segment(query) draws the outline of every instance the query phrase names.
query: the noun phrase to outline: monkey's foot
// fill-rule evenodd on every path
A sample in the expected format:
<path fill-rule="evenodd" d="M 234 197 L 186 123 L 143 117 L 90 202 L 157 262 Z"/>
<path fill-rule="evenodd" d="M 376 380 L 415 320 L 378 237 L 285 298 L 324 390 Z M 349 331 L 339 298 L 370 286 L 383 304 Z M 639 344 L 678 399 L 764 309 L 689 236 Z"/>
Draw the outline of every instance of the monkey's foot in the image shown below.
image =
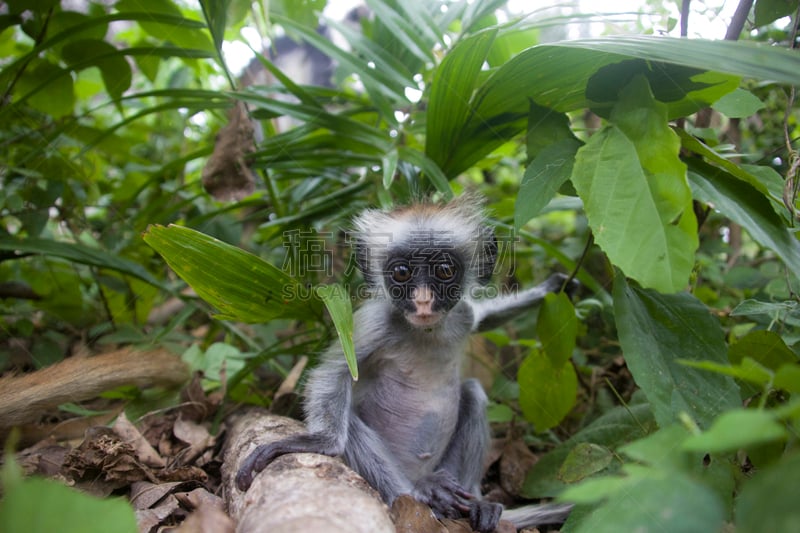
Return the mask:
<path fill-rule="evenodd" d="M 420 480 L 415 485 L 413 495 L 416 499 L 428 505 L 438 518 L 455 518 L 469 517 L 471 528 L 482 533 L 490 533 L 495 530 L 500 519 L 503 509 L 502 505 L 476 499 L 475 495 L 464 489 L 450 473 L 444 470 L 440 470 Z"/>

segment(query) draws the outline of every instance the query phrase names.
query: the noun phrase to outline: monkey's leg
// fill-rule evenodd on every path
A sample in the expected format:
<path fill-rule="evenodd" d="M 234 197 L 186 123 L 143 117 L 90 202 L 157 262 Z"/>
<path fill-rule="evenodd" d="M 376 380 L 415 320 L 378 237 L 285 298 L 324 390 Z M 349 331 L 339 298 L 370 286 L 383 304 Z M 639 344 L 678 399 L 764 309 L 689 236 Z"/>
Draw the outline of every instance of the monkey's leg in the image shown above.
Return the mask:
<path fill-rule="evenodd" d="M 351 416 L 348 429 L 348 440 L 344 452 L 345 463 L 367 480 L 371 486 L 379 492 L 383 500 L 390 506 L 399 495 L 413 493 L 413 488 L 412 484 L 396 463 L 380 436 L 357 416 Z"/>
<path fill-rule="evenodd" d="M 467 510 L 472 528 L 481 532 L 490 532 L 495 529 L 502 513 L 502 505 L 480 500 L 480 482 L 483 471 L 483 464 L 490 443 L 490 433 L 485 411 L 488 400 L 485 393 L 477 380 L 469 379 L 464 381 L 461 387 L 461 397 L 459 407 L 459 415 L 456 429 L 443 458 L 440 464 L 440 469 L 451 474 L 460 486 L 471 492 L 471 498 L 467 503 Z"/>

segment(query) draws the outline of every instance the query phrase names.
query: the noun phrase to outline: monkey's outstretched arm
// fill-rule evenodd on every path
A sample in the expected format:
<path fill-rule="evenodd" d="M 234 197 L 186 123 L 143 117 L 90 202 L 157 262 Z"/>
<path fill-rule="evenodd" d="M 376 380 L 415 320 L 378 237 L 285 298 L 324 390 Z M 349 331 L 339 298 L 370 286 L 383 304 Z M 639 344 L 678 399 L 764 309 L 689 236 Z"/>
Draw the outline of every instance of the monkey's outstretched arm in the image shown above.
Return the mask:
<path fill-rule="evenodd" d="M 545 281 L 535 287 L 515 293 L 500 296 L 495 298 L 482 300 L 471 300 L 470 303 L 473 309 L 474 316 L 472 332 L 487 331 L 498 327 L 519 315 L 524 311 L 540 305 L 547 293 L 559 291 L 567 279 L 567 276 L 561 273 L 554 273 Z M 578 285 L 574 280 L 567 288 L 568 293 Z"/>

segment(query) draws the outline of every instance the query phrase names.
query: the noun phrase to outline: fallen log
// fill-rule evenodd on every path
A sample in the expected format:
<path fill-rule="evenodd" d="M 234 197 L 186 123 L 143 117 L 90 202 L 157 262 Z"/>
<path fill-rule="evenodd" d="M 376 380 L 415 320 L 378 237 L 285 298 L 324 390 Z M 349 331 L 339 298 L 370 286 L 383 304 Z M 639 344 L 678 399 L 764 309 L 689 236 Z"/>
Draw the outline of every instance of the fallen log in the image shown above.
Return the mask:
<path fill-rule="evenodd" d="M 70 357 L 48 367 L 26 374 L 0 378 L 0 429 L 36 422 L 38 416 L 66 402 L 78 402 L 92 398 L 103 392 L 125 385 L 144 387 L 155 385 L 175 386 L 188 380 L 190 376 L 188 366 L 176 355 L 164 349 L 138 351 L 131 348 L 125 348 L 89 357 Z"/>
<path fill-rule="evenodd" d="M 258 445 L 268 443 L 305 430 L 303 425 L 294 420 L 274 415 L 259 409 L 249 409 L 229 417 L 222 476 L 224 495 L 229 514 L 237 523 L 237 533 L 293 533 L 311 531 L 318 533 L 394 533 L 395 527 L 389 515 L 389 510 L 369 484 L 339 459 L 317 454 L 289 454 L 278 458 L 256 477 L 247 492 L 241 492 L 235 487 L 234 478 L 241 464 Z"/>

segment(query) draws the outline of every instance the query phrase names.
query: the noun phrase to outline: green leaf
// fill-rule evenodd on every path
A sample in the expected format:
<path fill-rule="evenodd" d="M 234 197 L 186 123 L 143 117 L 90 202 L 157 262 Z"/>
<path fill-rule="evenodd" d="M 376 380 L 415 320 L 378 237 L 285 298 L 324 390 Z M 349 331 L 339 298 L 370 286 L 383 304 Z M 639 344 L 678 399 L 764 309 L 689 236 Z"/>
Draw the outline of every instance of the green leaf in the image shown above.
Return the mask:
<path fill-rule="evenodd" d="M 734 365 L 724 364 L 707 361 L 690 361 L 679 359 L 680 363 L 690 367 L 715 372 L 719 374 L 733 377 L 740 380 L 756 384 L 760 387 L 765 387 L 773 380 L 773 374 L 761 365 L 749 357 L 745 357 L 740 364 Z M 747 394 L 748 397 L 759 390 Z"/>
<path fill-rule="evenodd" d="M 497 34 L 497 30 L 486 30 L 461 41 L 448 52 L 437 70 L 432 82 L 426 122 L 426 155 L 440 166 L 446 175 L 452 177 L 462 170 L 468 168 L 489 151 L 473 145 L 466 129 L 460 127 L 468 122 L 473 112 L 470 103 L 484 62 Z M 455 157 L 466 157 L 469 161 L 454 160 Z M 452 147 L 460 147 L 455 152 Z"/>
<path fill-rule="evenodd" d="M 768 80 L 795 85 L 800 84 L 800 57 L 789 50 L 768 45 L 745 41 L 688 39 L 656 36 L 636 35 L 638 36 L 619 36 L 556 42 L 553 47 L 576 48 L 624 55 L 652 61 L 656 61 L 761 80 Z"/>
<path fill-rule="evenodd" d="M 618 451 L 639 462 L 666 470 L 677 469 L 683 469 L 686 463 L 685 452 L 681 451 L 679 444 L 689 436 L 689 432 L 682 425 L 676 424 L 659 430 L 647 436 L 620 447 Z"/>
<path fill-rule="evenodd" d="M 578 533 L 618 533 L 622 531 L 652 531 L 711 532 L 721 530 L 725 516 L 722 504 L 717 495 L 706 486 L 677 471 L 667 474 L 655 469 L 627 467 L 625 478 L 604 478 L 588 481 L 564 493 L 564 500 L 571 501 L 579 496 L 584 502 L 588 496 L 607 497 L 607 501 L 575 523 L 568 522 L 569 530 Z"/>
<path fill-rule="evenodd" d="M 740 302 L 730 313 L 731 316 L 749 316 L 766 315 L 771 317 L 775 317 L 779 316 L 783 313 L 791 312 L 797 308 L 797 303 L 793 301 L 781 302 L 766 302 L 753 299 L 747 299 Z"/>
<path fill-rule="evenodd" d="M 318 286 L 315 291 L 324 303 L 333 320 L 353 381 L 358 381 L 358 367 L 353 337 L 354 333 L 353 314 L 350 296 L 347 291 L 341 284 Z"/>
<path fill-rule="evenodd" d="M 106 89 L 110 96 L 115 99 L 121 98 L 122 94 L 131 87 L 132 77 L 132 72 L 129 64 L 115 47 L 102 40 L 80 40 L 68 42 L 63 48 L 62 55 L 67 62 L 78 65 L 80 69 L 95 66 L 99 68 Z"/>
<path fill-rule="evenodd" d="M 783 17 L 789 16 L 795 13 L 798 7 L 798 0 L 757 0 L 755 4 L 754 13 L 755 19 L 753 24 L 757 27 L 765 26 Z"/>
<path fill-rule="evenodd" d="M 559 477 L 566 483 L 575 483 L 581 480 L 605 469 L 610 464 L 613 459 L 613 455 L 611 451 L 605 447 L 590 443 L 578 443 L 570 452 L 559 470 Z"/>
<path fill-rule="evenodd" d="M 327 0 L 278 0 L 272 5 L 270 5 L 271 15 L 278 14 L 282 15 L 304 26 L 315 29 L 319 23 L 319 15 L 325 8 Z"/>
<path fill-rule="evenodd" d="M 520 228 L 539 213 L 557 193 L 559 189 L 571 176 L 576 154 L 581 145 L 579 141 L 572 139 L 566 139 L 547 146 L 540 151 L 532 162 L 527 167 L 523 176 L 515 204 L 514 223 L 516 229 Z"/>
<path fill-rule="evenodd" d="M 545 148 L 567 141 L 577 141 L 570 127 L 570 120 L 566 114 L 557 112 L 552 109 L 540 106 L 531 100 L 528 118 L 527 135 L 526 144 L 528 161 L 533 161 Z"/>
<path fill-rule="evenodd" d="M 143 30 L 153 37 L 163 41 L 169 42 L 181 48 L 201 50 L 207 52 L 213 52 L 215 48 L 213 43 L 206 31 L 200 31 L 196 28 L 185 27 L 180 24 L 172 24 L 142 20 L 138 20 L 139 24 Z M 179 18 L 182 14 L 180 10 L 171 0 L 119 0 L 113 5 L 120 13 L 135 12 L 143 12 L 167 15 Z"/>
<path fill-rule="evenodd" d="M 784 426 L 775 420 L 775 415 L 763 410 L 735 409 L 722 414 L 713 423 L 708 430 L 700 434 L 688 437 L 682 444 L 683 449 L 707 453 L 720 452 L 731 452 L 772 441 L 786 438 L 788 434 Z"/>
<path fill-rule="evenodd" d="M 675 130 L 681 139 L 682 147 L 703 157 L 707 162 L 696 161 L 696 158 L 688 158 L 689 168 L 701 174 L 727 172 L 733 177 L 749 184 L 765 195 L 769 196 L 769 189 L 756 174 L 747 170 L 748 165 L 738 165 L 727 159 L 706 145 L 683 129 Z M 776 201 L 782 203 L 778 194 Z"/>
<path fill-rule="evenodd" d="M 544 431 L 557 425 L 570 411 L 576 402 L 577 384 L 577 378 L 574 368 L 570 362 L 560 365 L 553 365 L 549 357 L 537 350 L 533 350 L 525 359 L 520 366 L 517 379 L 520 386 L 520 395 L 519 400 L 520 406 L 526 419 L 535 425 L 537 431 Z"/>
<path fill-rule="evenodd" d="M 133 510 L 127 502 L 119 498 L 100 499 L 68 487 L 58 482 L 46 479 L 28 478 L 13 486 L 5 486 L 3 499 L 0 503 L 0 531 L 10 532 L 43 533 L 57 532 L 70 533 L 105 533 L 112 530 L 121 533 L 136 533 L 138 529 Z"/>
<path fill-rule="evenodd" d="M 715 110 L 731 118 L 743 118 L 751 116 L 764 107 L 764 105 L 761 100 L 750 92 L 743 89 L 739 88 L 723 96 L 716 102 L 712 106 Z"/>
<path fill-rule="evenodd" d="M 188 228 L 172 225 L 168 226 L 152 225 L 144 235 L 144 240 L 160 254 L 174 271 L 196 291 L 198 295 L 219 311 L 217 318 L 224 320 L 236 320 L 253 323 L 264 322 L 278 318 L 308 320 L 318 320 L 320 316 L 320 302 L 296 281 L 281 270 L 250 253 Z"/>
<path fill-rule="evenodd" d="M 738 363 L 746 358 L 750 358 L 769 370 L 776 371 L 786 363 L 797 363 L 798 359 L 797 355 L 787 346 L 782 337 L 773 331 L 763 330 L 755 330 L 748 333 L 729 347 L 729 358 L 732 363 Z"/>
<path fill-rule="evenodd" d="M 772 250 L 796 276 L 800 276 L 800 244 L 773 209 L 768 199 L 750 185 L 734 178 L 724 171 L 694 160 L 691 164 L 689 179 L 694 196 L 699 200 L 709 204 L 743 227 L 756 242 Z"/>
<path fill-rule="evenodd" d="M 27 99 L 30 106 L 44 113 L 51 115 L 56 119 L 72 113 L 75 102 L 73 82 L 68 70 L 59 67 L 45 60 L 35 58 L 20 77 L 15 88 L 13 101 L 17 103 Z M 45 86 L 47 87 L 47 91 L 40 90 Z"/>
<path fill-rule="evenodd" d="M 800 367 L 796 364 L 789 364 L 781 366 L 777 371 L 773 383 L 774 387 L 792 393 L 800 393 Z"/>
<path fill-rule="evenodd" d="M 382 157 L 382 164 L 383 180 L 382 178 L 383 187 L 388 190 L 394 180 L 395 174 L 397 170 L 399 155 L 397 150 L 393 149 Z"/>
<path fill-rule="evenodd" d="M 644 436 L 655 429 L 655 424 L 650 406 L 646 403 L 637 403 L 629 406 L 617 406 L 605 413 L 541 458 L 529 471 L 522 491 L 524 496 L 528 498 L 554 497 L 565 489 L 565 484 L 559 476 L 559 470 L 571 450 L 579 443 L 591 443 L 613 449 L 623 444 Z M 611 463 L 610 468 L 616 464 Z"/>
<path fill-rule="evenodd" d="M 78 263 L 112 270 L 135 277 L 157 287 L 167 290 L 163 284 L 139 264 L 100 249 L 92 248 L 82 244 L 64 242 L 35 238 L 18 239 L 8 236 L 0 236 L 0 250 L 57 257 Z"/>
<path fill-rule="evenodd" d="M 748 43 L 645 36 L 618 36 L 612 37 L 571 41 L 535 46 L 521 52 L 491 73 L 485 83 L 472 94 L 472 87 L 464 86 L 460 94 L 472 95 L 468 105 L 469 112 L 448 116 L 445 111 L 452 100 L 431 101 L 430 112 L 441 106 L 435 117 L 439 120 L 433 126 L 429 118 L 428 128 L 437 130 L 436 137 L 429 137 L 427 151 L 448 176 L 454 176 L 466 169 L 522 130 L 530 101 L 562 113 L 595 106 L 586 95 L 590 83 L 609 78 L 614 82 L 604 93 L 609 94 L 622 88 L 637 74 L 646 75 L 660 91 L 665 87 L 669 119 L 690 114 L 712 103 L 738 86 L 738 76 L 800 85 L 800 57 L 784 49 Z M 605 76 L 601 70 L 631 58 L 644 60 L 630 63 L 625 77 Z M 452 54 L 466 41 L 453 48 Z M 614 102 L 603 103 L 606 108 Z M 464 68 L 475 68 L 470 64 Z"/>
<path fill-rule="evenodd" d="M 555 369 L 566 364 L 570 361 L 576 343 L 578 323 L 573 304 L 565 292 L 558 293 L 550 293 L 545 296 L 537 321 L 536 328 L 537 334 L 542 344 L 542 349 Z"/>
<path fill-rule="evenodd" d="M 645 286 L 665 292 L 674 292 L 685 288 L 694 265 L 694 253 L 698 246 L 696 221 L 692 208 L 690 190 L 686 181 L 685 167 L 678 157 L 679 139 L 668 126 L 665 106 L 654 100 L 645 80 L 640 77 L 622 92 L 619 102 L 612 111 L 612 125 L 592 136 L 578 152 L 571 179 L 584 203 L 586 214 L 598 245 L 603 249 L 613 263 Z"/>
<path fill-rule="evenodd" d="M 640 386 L 651 404 L 660 428 L 676 423 L 681 412 L 687 413 L 702 427 L 708 427 L 720 413 L 740 406 L 739 389 L 731 378 L 691 368 L 681 364 L 678 359 L 727 363 L 727 350 L 723 332 L 718 321 L 701 302 L 689 294 L 663 295 L 651 290 L 640 289 L 628 284 L 622 275 L 618 274 L 615 278 L 613 291 L 615 320 L 624 357 L 636 383 Z"/>
<path fill-rule="evenodd" d="M 800 477 L 800 454 L 794 453 L 775 464 L 762 470 L 757 470 L 753 478 L 744 484 L 736 501 L 735 513 L 737 525 L 736 529 L 737 533 L 790 532 L 800 529 L 800 508 L 797 504 L 796 492 L 797 482 Z"/>
<path fill-rule="evenodd" d="M 223 43 L 228 11 L 228 5 L 230 2 L 222 0 L 201 0 L 201 4 L 206 21 L 214 42 L 215 50 L 220 51 Z"/>

